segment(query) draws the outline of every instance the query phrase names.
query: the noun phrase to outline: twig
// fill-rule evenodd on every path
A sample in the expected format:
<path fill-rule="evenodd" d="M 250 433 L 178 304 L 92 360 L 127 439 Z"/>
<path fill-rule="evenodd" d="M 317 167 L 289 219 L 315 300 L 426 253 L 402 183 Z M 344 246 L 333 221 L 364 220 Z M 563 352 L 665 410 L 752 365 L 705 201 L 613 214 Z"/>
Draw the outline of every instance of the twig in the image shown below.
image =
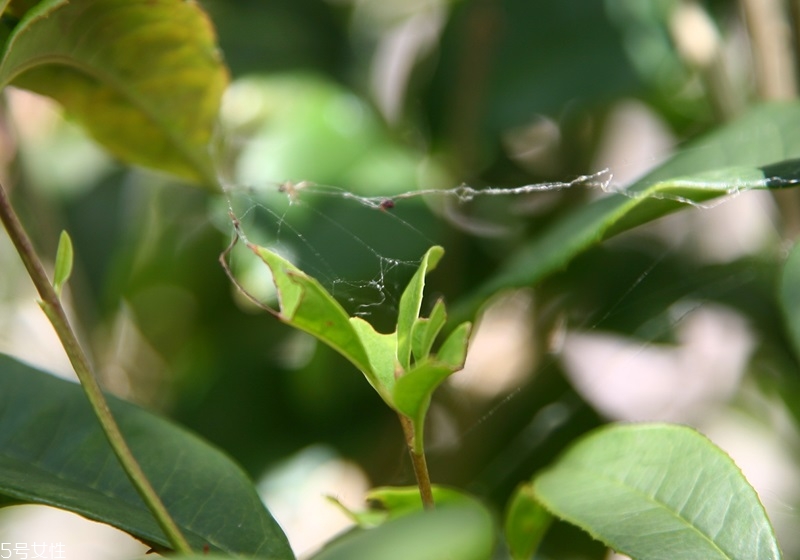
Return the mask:
<path fill-rule="evenodd" d="M 237 290 L 249 301 L 257 307 L 267 312 L 280 319 L 282 314 L 260 301 L 257 297 L 244 288 L 234 274 L 229 265 L 228 260 L 231 252 L 238 242 L 242 237 L 239 231 L 238 221 L 233 216 L 235 229 L 234 235 L 230 243 L 220 255 L 218 260 L 228 278 Z M 253 250 L 257 246 L 245 241 L 249 249 Z"/>
<path fill-rule="evenodd" d="M 191 548 L 175 522 L 171 517 L 129 448 L 112 414 L 88 359 L 71 327 L 65 311 L 30 240 L 12 206 L 4 188 L 0 184 L 0 219 L 24 264 L 41 298 L 40 305 L 53 326 L 62 344 L 104 432 L 123 469 L 176 551 L 183 553 L 191 553 Z"/>

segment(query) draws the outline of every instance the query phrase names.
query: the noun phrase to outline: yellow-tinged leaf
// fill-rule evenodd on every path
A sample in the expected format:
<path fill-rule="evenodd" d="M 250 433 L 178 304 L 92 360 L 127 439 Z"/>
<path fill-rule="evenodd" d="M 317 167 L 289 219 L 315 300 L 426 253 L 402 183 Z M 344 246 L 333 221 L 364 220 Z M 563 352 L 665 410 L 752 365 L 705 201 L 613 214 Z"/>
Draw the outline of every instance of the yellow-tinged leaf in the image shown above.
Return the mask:
<path fill-rule="evenodd" d="M 16 85 L 55 99 L 103 145 L 121 159 L 172 173 L 215 189 L 217 181 L 208 148 L 222 94 L 228 82 L 228 74 L 216 45 L 214 32 L 209 20 L 196 3 L 177 0 L 53 0 L 42 2 L 26 12 L 5 44 L 0 70 L 0 83 Z"/>

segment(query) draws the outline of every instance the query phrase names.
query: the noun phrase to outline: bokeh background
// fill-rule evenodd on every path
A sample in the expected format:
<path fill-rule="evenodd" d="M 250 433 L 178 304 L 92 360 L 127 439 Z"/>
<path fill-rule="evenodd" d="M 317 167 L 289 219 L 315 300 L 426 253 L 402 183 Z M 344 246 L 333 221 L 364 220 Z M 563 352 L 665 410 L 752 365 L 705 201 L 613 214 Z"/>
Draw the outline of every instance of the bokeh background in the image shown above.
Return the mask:
<path fill-rule="evenodd" d="M 555 2 L 516 0 L 208 0 L 200 2 L 214 23 L 233 81 L 222 108 L 214 155 L 228 197 L 216 197 L 153 172 L 123 166 L 104 153 L 51 102 L 16 89 L 4 93 L 2 125 L 2 175 L 13 188 L 18 210 L 44 253 L 53 256 L 60 229 L 68 229 L 76 246 L 76 268 L 67 297 L 110 391 L 169 416 L 225 450 L 249 472 L 298 553 L 308 553 L 347 524 L 346 518 L 323 497 L 328 493 L 355 507 L 370 486 L 413 484 L 398 422 L 349 363 L 245 302 L 217 262 L 233 233 L 227 205 L 242 209 L 244 232 L 266 243 L 281 244 L 348 304 L 384 329 L 390 328 L 397 297 L 414 268 L 393 261 L 412 262 L 433 242 L 445 246 L 446 255 L 426 289 L 455 307 L 558 216 L 604 193 L 592 185 L 462 202 L 446 196 L 407 197 L 386 213 L 367 208 L 356 197 L 388 197 L 421 189 L 503 187 L 563 181 L 609 168 L 614 188 L 621 188 L 702 133 L 729 121 L 759 101 L 795 97 L 793 1 L 570 0 Z M 788 341 L 776 296 L 780 266 L 798 228 L 797 200 L 748 191 L 711 209 L 690 208 L 592 249 L 540 285 L 495 296 L 482 311 L 466 368 L 437 394 L 431 414 L 429 463 L 434 481 L 465 488 L 500 511 L 515 486 L 546 464 L 578 435 L 611 420 L 663 420 L 696 425 L 732 455 L 761 494 L 788 557 L 798 557 L 798 364 Z M 72 374 L 6 236 L 0 236 L 0 349 L 63 376 Z M 70 558 L 133 558 L 143 550 L 99 533 L 62 513 L 29 507 L 6 509 L 0 518 L 0 540 L 67 540 Z M 575 529 L 559 524 L 550 530 L 541 558 L 605 558 L 607 550 Z M 230 265 L 244 284 L 256 291 L 269 280 L 237 253 Z M 277 187 L 287 181 L 314 183 L 293 200 Z"/>

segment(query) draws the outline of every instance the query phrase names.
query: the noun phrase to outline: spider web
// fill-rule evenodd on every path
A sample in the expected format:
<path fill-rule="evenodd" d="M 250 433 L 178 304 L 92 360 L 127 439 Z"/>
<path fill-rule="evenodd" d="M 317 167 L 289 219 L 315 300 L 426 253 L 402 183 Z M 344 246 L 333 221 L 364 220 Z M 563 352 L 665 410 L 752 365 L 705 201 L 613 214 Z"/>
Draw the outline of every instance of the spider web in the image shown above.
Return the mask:
<path fill-rule="evenodd" d="M 265 185 L 257 188 L 229 189 L 227 193 L 227 213 L 234 226 L 236 236 L 246 242 L 266 247 L 282 255 L 319 282 L 353 315 L 364 317 L 395 311 L 404 284 L 414 272 L 424 251 L 435 242 L 430 236 L 397 213 L 367 199 L 361 199 L 346 190 L 303 182 L 295 183 L 285 182 L 278 185 Z M 234 270 L 247 259 L 253 262 L 252 255 L 240 254 L 232 253 L 231 263 Z M 270 300 L 270 289 L 265 292 L 248 283 L 245 276 L 244 288 Z M 265 278 L 258 275 L 255 280 L 263 285 Z M 265 271 L 265 265 L 259 262 L 258 266 Z"/>
<path fill-rule="evenodd" d="M 453 226 L 473 234 L 495 237 L 504 235 L 507 231 L 503 224 L 474 221 L 461 212 L 484 199 L 505 199 L 512 201 L 534 194 L 586 187 L 611 193 L 613 176 L 607 168 L 594 173 L 580 176 L 567 181 L 538 183 L 506 188 L 493 187 L 477 188 L 464 184 L 448 189 L 422 189 L 398 193 L 391 196 L 364 196 L 340 187 L 305 181 L 276 183 L 245 187 L 227 186 L 226 191 L 226 207 L 217 211 L 220 227 L 234 230 L 236 236 L 244 241 L 269 248 L 279 253 L 318 281 L 353 315 L 381 320 L 395 313 L 402 290 L 419 265 L 420 258 L 431 245 L 440 244 L 447 248 L 447 228 Z M 247 270 L 241 275 L 246 257 L 239 251 L 234 251 L 229 260 L 233 275 L 246 291 L 262 301 L 273 296 L 263 275 L 254 274 L 250 282 Z"/>
<path fill-rule="evenodd" d="M 630 190 L 614 182 L 614 174 L 608 168 L 562 181 L 529 184 L 504 188 L 491 186 L 479 188 L 464 184 L 447 189 L 419 189 L 378 196 L 365 195 L 341 187 L 304 180 L 278 182 L 249 186 L 227 185 L 223 205 L 216 212 L 219 227 L 245 242 L 236 244 L 224 256 L 230 274 L 239 289 L 260 305 L 277 309 L 277 298 L 268 267 L 245 248 L 248 243 L 259 245 L 279 253 L 323 285 L 351 315 L 367 318 L 381 333 L 394 330 L 399 299 L 408 281 L 418 268 L 420 257 L 434 244 L 442 245 L 448 252 L 453 239 L 500 236 L 509 234 L 505 216 L 511 218 L 516 207 L 560 191 L 579 191 L 582 195 L 667 199 L 701 209 L 711 208 L 771 180 L 730 185 L 726 195 L 707 203 L 699 203 L 681 196 Z M 487 223 L 470 212 L 474 207 L 493 203 L 501 199 L 505 205 L 491 215 L 497 221 Z M 621 300 L 602 317 L 596 317 L 581 328 L 595 331 L 623 304 Z M 623 292 L 625 301 L 649 275 L 647 270 Z M 431 301 L 438 295 L 426 288 L 426 300 Z M 440 266 L 448 267 L 446 255 Z"/>
<path fill-rule="evenodd" d="M 344 188 L 305 180 L 240 187 L 229 184 L 226 189 L 226 205 L 218 223 L 224 229 L 234 228 L 237 236 L 243 240 L 275 250 L 322 283 L 350 314 L 363 317 L 395 313 L 404 286 L 416 269 L 421 256 L 431 245 L 440 244 L 447 249 L 445 225 L 479 237 L 501 237 L 510 233 L 506 224 L 472 219 L 464 209 L 489 199 L 504 199 L 513 203 L 536 195 L 571 189 L 591 189 L 602 195 L 620 195 L 632 198 L 666 199 L 702 209 L 709 209 L 756 187 L 766 185 L 773 179 L 729 185 L 726 195 L 702 203 L 680 195 L 634 191 L 615 183 L 612 171 L 607 168 L 564 181 L 536 183 L 510 187 L 475 187 L 463 184 L 447 189 L 421 189 L 380 196 L 362 195 Z M 241 286 L 261 299 L 270 297 L 269 280 L 262 275 L 245 273 Z M 235 270 L 243 258 L 235 254 L 230 263 Z"/>
<path fill-rule="evenodd" d="M 458 229 L 467 229 L 472 233 L 493 235 L 504 230 L 504 223 L 474 228 L 452 216 L 468 216 L 470 207 L 502 199 L 510 205 L 558 191 L 576 190 L 599 196 L 621 195 L 636 198 L 647 196 L 616 184 L 609 168 L 564 181 L 530 184 L 508 188 L 461 185 L 448 189 L 421 189 L 380 196 L 364 195 L 336 186 L 304 181 L 228 187 L 224 206 L 218 213 L 220 226 L 246 241 L 274 249 L 324 285 L 350 314 L 366 318 L 383 333 L 393 329 L 400 295 L 419 264 L 420 257 L 432 244 L 440 244 L 448 251 L 449 230 L 441 225 L 455 221 Z M 539 410 L 511 443 L 478 475 L 477 484 L 493 486 L 509 479 L 533 452 L 547 442 L 582 406 L 578 395 L 570 391 Z M 647 288 L 640 294 L 653 272 L 663 266 L 674 247 L 665 247 L 631 280 L 618 299 L 574 327 L 586 332 L 602 331 L 609 321 L 648 295 Z M 274 308 L 274 292 L 254 289 L 272 285 L 265 266 L 239 243 L 228 259 L 237 281 L 256 294 L 259 300 Z M 525 394 L 521 384 L 499 393 L 499 398 L 470 422 L 456 427 L 455 436 L 462 446 L 472 437 L 479 437 L 483 428 Z M 664 323 L 655 316 L 639 344 L 641 352 L 647 352 L 666 331 L 676 329 L 707 302 L 699 291 L 695 300 L 677 301 L 676 314 Z M 703 204 L 680 196 L 657 194 L 651 198 L 672 200 L 701 210 L 712 208 L 758 186 L 766 186 L 771 178 L 759 183 L 732 184 L 726 195 Z M 555 366 L 561 359 L 554 353 L 535 366 L 538 372 Z M 247 283 L 248 262 L 262 272 Z M 748 278 L 726 279 L 736 287 L 747 282 Z M 429 443 L 435 456 L 435 443 L 432 438 Z M 447 267 L 447 255 L 440 266 Z"/>
<path fill-rule="evenodd" d="M 611 169 L 604 169 L 567 180 L 502 187 L 489 186 L 478 188 L 465 184 L 446 189 L 420 189 L 379 196 L 364 195 L 341 187 L 306 180 L 269 183 L 253 186 L 227 185 L 225 193 L 225 207 L 219 215 L 221 229 L 234 229 L 237 238 L 274 250 L 316 279 L 340 302 L 349 314 L 369 319 L 376 327 L 391 331 L 402 291 L 418 266 L 420 258 L 431 245 L 440 244 L 447 250 L 453 228 L 478 237 L 502 237 L 510 234 L 506 223 L 474 220 L 468 209 L 489 201 L 504 200 L 510 213 L 512 205 L 549 193 L 574 189 L 594 191 L 597 196 L 621 195 L 631 198 L 667 199 L 701 209 L 710 209 L 754 188 L 768 185 L 773 178 L 728 185 L 726 194 L 704 203 L 677 194 L 634 191 L 615 183 Z M 232 277 L 245 294 L 274 309 L 276 294 L 265 265 L 248 253 L 245 258 L 240 247 L 227 256 Z"/>

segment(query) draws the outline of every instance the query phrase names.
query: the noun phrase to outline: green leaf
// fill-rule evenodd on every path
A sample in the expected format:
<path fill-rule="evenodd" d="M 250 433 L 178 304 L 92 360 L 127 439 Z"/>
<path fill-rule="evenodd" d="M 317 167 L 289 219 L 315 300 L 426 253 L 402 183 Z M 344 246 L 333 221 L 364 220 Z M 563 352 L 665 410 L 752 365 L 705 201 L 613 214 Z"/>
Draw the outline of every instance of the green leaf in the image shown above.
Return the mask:
<path fill-rule="evenodd" d="M 146 542 L 166 547 L 170 545 L 116 460 L 79 385 L 50 376 L 0 354 L 0 494 L 20 502 L 44 504 L 75 512 L 91 519 L 115 526 Z M 131 404 L 109 397 L 110 406 L 130 447 L 167 508 L 192 546 L 200 551 L 207 544 L 210 550 L 280 560 L 294 558 L 284 534 L 263 505 L 252 484 L 243 471 L 221 452 L 175 425 Z"/>
<path fill-rule="evenodd" d="M 369 323 L 357 317 L 350 318 L 345 310 L 319 283 L 281 256 L 266 248 L 248 244 L 251 250 L 270 268 L 278 294 L 279 311 L 274 313 L 285 323 L 309 333 L 347 358 L 360 370 L 388 405 L 411 419 L 414 429 L 413 449 L 420 454 L 424 451 L 423 429 L 432 394 L 445 378 L 464 365 L 470 328 L 470 323 L 463 324 L 454 330 L 442 346 L 437 358 L 416 362 L 412 368 L 410 362 L 413 340 L 413 329 L 417 330 L 417 351 L 427 354 L 446 317 L 443 303 L 437 303 L 432 312 L 433 320 L 421 323 L 418 318 L 426 272 L 434 268 L 443 255 L 443 248 L 435 246 L 426 252 L 417 271 L 401 297 L 397 332 L 389 334 L 378 334 Z"/>
<path fill-rule="evenodd" d="M 578 254 L 604 239 L 667 214 L 687 207 L 686 200 L 699 203 L 724 195 L 750 189 L 780 188 L 797 185 L 800 178 L 800 167 L 796 161 L 800 156 L 800 102 L 758 106 L 736 121 L 700 139 L 627 189 L 625 193 L 605 197 L 577 208 L 516 253 L 515 257 L 509 260 L 497 275 L 482 286 L 456 310 L 455 317 L 469 317 L 486 299 L 500 290 L 531 285 L 565 266 Z"/>
<path fill-rule="evenodd" d="M 422 454 L 424 449 L 424 432 L 425 420 L 434 392 L 446 378 L 463 367 L 466 357 L 471 326 L 469 322 L 463 323 L 453 330 L 437 352 L 436 357 L 418 362 L 396 381 L 393 393 L 393 401 L 397 411 L 410 418 L 414 428 L 412 447 L 416 453 Z"/>
<path fill-rule="evenodd" d="M 427 361 L 416 365 L 397 380 L 394 388 L 393 401 L 397 410 L 401 413 L 410 418 L 414 427 L 413 448 L 417 454 L 422 454 L 424 449 L 424 440 L 423 436 L 425 420 L 433 392 L 455 370 L 450 365 L 436 361 Z"/>
<path fill-rule="evenodd" d="M 378 526 L 389 520 L 424 510 L 418 486 L 408 486 L 406 487 L 379 487 L 369 491 L 366 496 L 366 500 L 369 505 L 369 509 L 365 511 L 352 511 L 335 499 L 330 499 L 362 528 L 369 528 Z M 480 502 L 473 497 L 458 490 L 432 484 L 431 490 L 437 507 L 448 505 L 472 505 L 480 507 Z"/>
<path fill-rule="evenodd" d="M 281 320 L 318 338 L 346 357 L 357 367 L 366 373 L 371 371 L 370 362 L 347 312 L 340 305 L 316 280 L 310 277 L 290 262 L 269 249 L 251 244 L 247 246 L 270 268 L 277 291 L 279 306 L 278 316 Z"/>
<path fill-rule="evenodd" d="M 62 231 L 60 237 L 56 255 L 55 264 L 53 286 L 56 293 L 60 298 L 62 286 L 66 284 L 72 272 L 74 255 L 73 247 L 70 236 L 66 231 Z"/>
<path fill-rule="evenodd" d="M 379 526 L 387 520 L 388 515 L 386 511 L 371 509 L 360 511 L 353 510 L 339 501 L 335 496 L 327 496 L 328 501 L 340 509 L 344 515 L 345 515 L 357 525 L 361 528 L 370 528 Z"/>
<path fill-rule="evenodd" d="M 796 243 L 791 252 L 784 266 L 783 274 L 781 279 L 780 294 L 783 311 L 788 327 L 794 349 L 796 355 L 800 357 L 800 244 Z"/>
<path fill-rule="evenodd" d="M 357 333 L 366 351 L 370 366 L 381 386 L 387 391 L 391 391 L 395 383 L 396 375 L 396 358 L 397 340 L 396 333 L 382 334 L 375 331 L 371 324 L 359 317 L 351 317 L 350 322 Z M 386 401 L 391 405 L 391 401 Z"/>
<path fill-rule="evenodd" d="M 673 559 L 718 559 L 765 560 L 781 558 L 772 527 L 756 494 L 732 460 L 706 438 L 690 428 L 660 424 L 640 425 L 608 426 L 595 431 L 574 445 L 552 466 L 535 477 L 534 490 L 537 498 L 555 515 L 580 527 L 615 550 L 638 560 Z"/>
<path fill-rule="evenodd" d="M 534 493 L 532 484 L 524 483 L 518 487 L 511 499 L 508 506 L 505 519 L 504 532 L 509 551 L 513 560 L 528 560 L 534 556 L 552 521 L 552 516 L 537 500 Z"/>
<path fill-rule="evenodd" d="M 379 508 L 387 513 L 390 520 L 413 512 L 420 511 L 424 509 L 418 486 L 408 486 L 406 487 L 380 487 L 370 490 L 366 496 L 367 501 L 375 508 Z M 432 492 L 436 506 L 455 505 L 470 505 L 480 506 L 480 502 L 473 497 L 459 490 L 432 484 Z"/>
<path fill-rule="evenodd" d="M 438 246 L 432 246 L 423 257 L 419 268 L 404 291 L 400 299 L 397 326 L 397 359 L 401 367 L 406 371 L 410 368 L 413 334 L 413 329 L 420 313 L 426 274 L 434 269 L 443 255 L 445 250 Z"/>
<path fill-rule="evenodd" d="M 464 365 L 466 359 L 468 344 L 472 325 L 468 322 L 464 322 L 452 331 L 440 348 L 436 356 L 437 361 L 447 364 L 453 371 L 460 370 Z"/>
<path fill-rule="evenodd" d="M 447 317 L 444 301 L 440 299 L 436 301 L 429 318 L 417 318 L 412 328 L 412 351 L 415 361 L 421 361 L 426 359 L 429 355 L 436 338 L 444 325 Z"/>
<path fill-rule="evenodd" d="M 0 495 L 0 508 L 23 504 L 23 502 L 4 496 Z"/>
<path fill-rule="evenodd" d="M 373 529 L 352 531 L 311 558 L 315 560 L 438 560 L 447 559 L 470 560 L 489 560 L 492 556 L 494 533 L 492 518 L 488 511 L 480 505 L 454 505 L 402 516 Z"/>
<path fill-rule="evenodd" d="M 214 32 L 209 20 L 196 3 L 179 0 L 45 0 L 25 13 L 5 44 L 0 65 L 0 85 L 13 84 L 53 98 L 88 129 L 93 136 L 110 151 L 124 160 L 166 171 L 215 188 L 217 181 L 208 148 L 222 95 L 229 77 L 216 46 Z"/>
<path fill-rule="evenodd" d="M 277 291 L 280 310 L 277 316 L 286 323 L 310 334 L 331 347 L 354 364 L 364 375 L 385 401 L 392 405 L 391 389 L 394 384 L 393 358 L 390 367 L 387 352 L 392 341 L 389 336 L 379 334 L 365 321 L 351 319 L 339 303 L 314 279 L 308 276 L 293 264 L 269 249 L 250 244 L 250 249 L 270 268 Z M 391 355 L 395 351 L 392 346 Z"/>

